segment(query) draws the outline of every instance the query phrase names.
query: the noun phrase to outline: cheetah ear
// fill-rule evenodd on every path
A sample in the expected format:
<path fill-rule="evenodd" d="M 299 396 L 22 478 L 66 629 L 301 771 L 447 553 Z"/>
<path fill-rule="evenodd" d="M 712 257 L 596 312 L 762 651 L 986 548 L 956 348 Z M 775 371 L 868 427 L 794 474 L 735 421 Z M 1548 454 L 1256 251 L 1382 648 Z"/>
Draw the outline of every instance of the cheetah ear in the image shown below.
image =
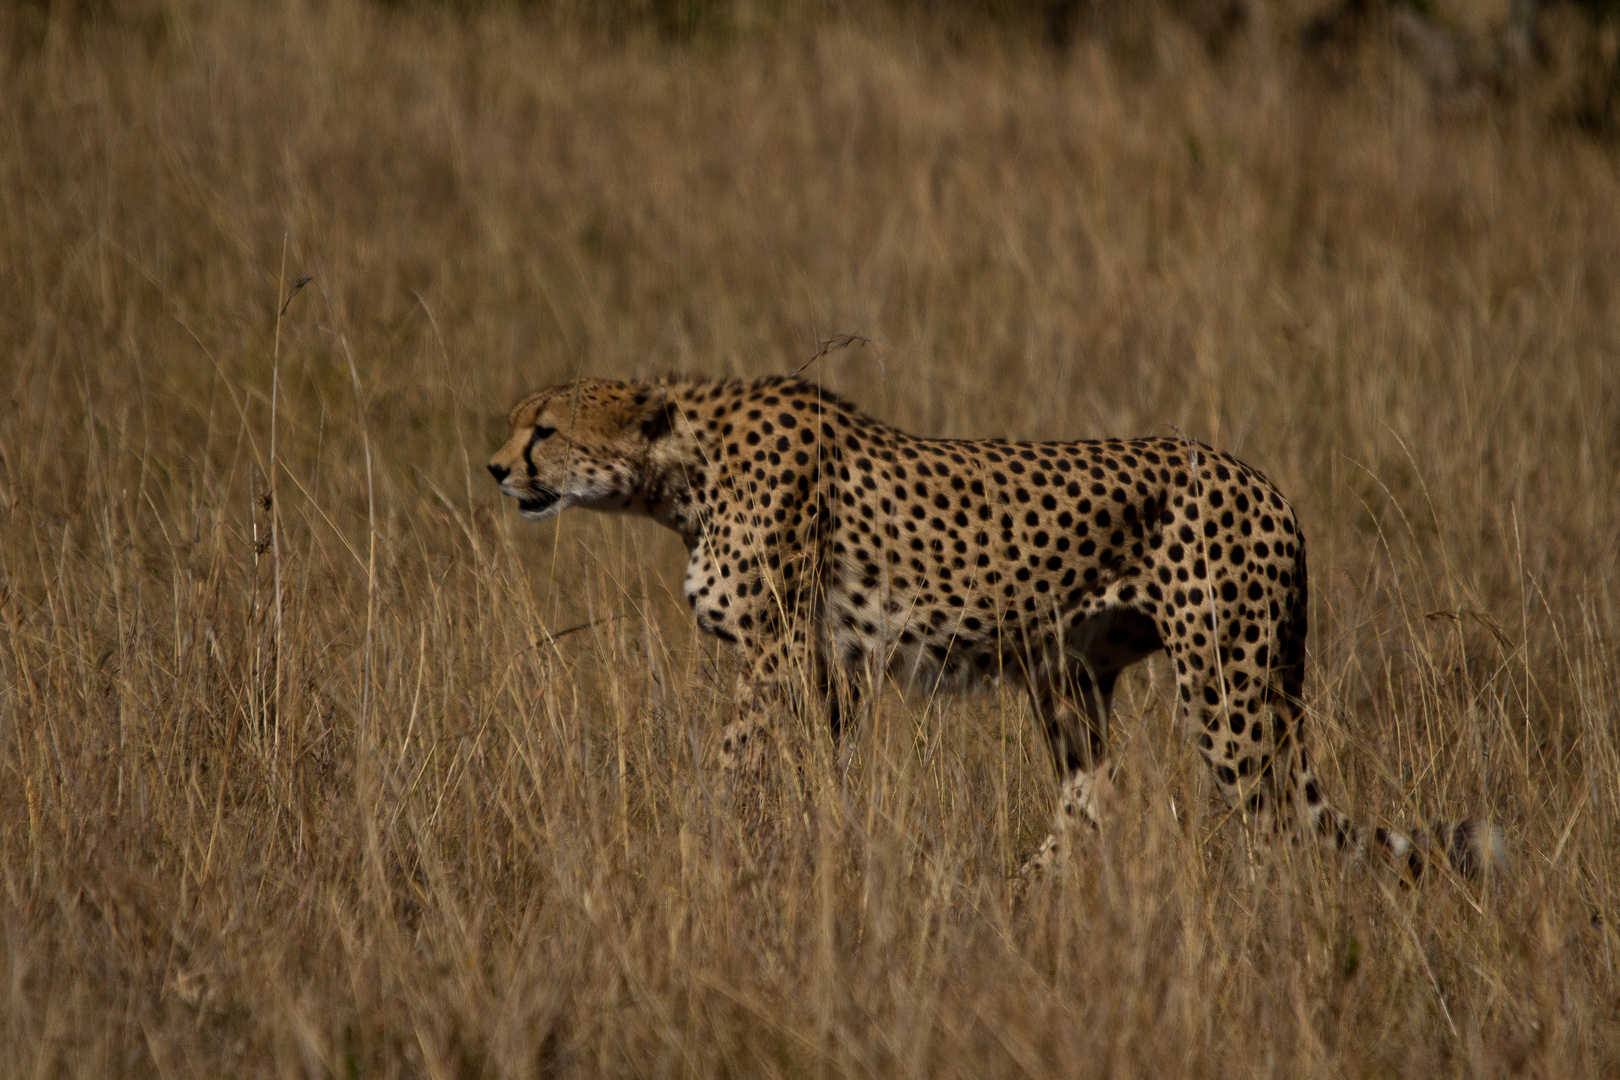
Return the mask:
<path fill-rule="evenodd" d="M 642 434 L 650 443 L 666 435 L 673 429 L 679 407 L 669 399 L 667 387 L 657 386 L 637 395 L 637 408 L 635 419 Z"/>

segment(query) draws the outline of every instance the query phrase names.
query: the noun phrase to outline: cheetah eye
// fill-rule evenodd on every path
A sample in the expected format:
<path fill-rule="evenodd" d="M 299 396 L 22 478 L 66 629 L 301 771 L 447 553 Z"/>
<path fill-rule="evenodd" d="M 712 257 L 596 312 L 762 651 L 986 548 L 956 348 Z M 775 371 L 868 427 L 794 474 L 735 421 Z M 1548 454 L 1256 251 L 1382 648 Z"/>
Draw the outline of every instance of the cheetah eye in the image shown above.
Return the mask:
<path fill-rule="evenodd" d="M 551 427 L 540 425 L 536 425 L 532 433 L 531 439 L 535 442 L 541 441 L 556 433 L 556 429 Z"/>

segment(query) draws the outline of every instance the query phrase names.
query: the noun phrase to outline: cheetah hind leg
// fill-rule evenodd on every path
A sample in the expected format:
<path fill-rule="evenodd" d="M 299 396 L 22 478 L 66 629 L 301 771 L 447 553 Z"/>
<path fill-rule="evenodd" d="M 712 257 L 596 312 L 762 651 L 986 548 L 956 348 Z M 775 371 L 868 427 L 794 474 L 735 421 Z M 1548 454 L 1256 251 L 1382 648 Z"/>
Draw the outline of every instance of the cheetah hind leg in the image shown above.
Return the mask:
<path fill-rule="evenodd" d="M 1019 870 L 1020 882 L 1031 883 L 1052 873 L 1068 855 L 1079 835 L 1101 827 L 1102 817 L 1101 808 L 1112 792 L 1112 766 L 1106 759 L 1089 770 L 1077 771 L 1066 777 L 1061 786 L 1051 832 Z"/>
<path fill-rule="evenodd" d="M 1021 887 L 1049 873 L 1069 854 L 1079 831 L 1101 827 L 1102 805 L 1111 793 L 1113 769 L 1106 750 L 1115 672 L 1104 672 L 1095 684 L 1087 667 L 1067 671 L 1064 685 L 1043 685 L 1031 696 L 1062 780 L 1051 832 L 1018 872 Z"/>

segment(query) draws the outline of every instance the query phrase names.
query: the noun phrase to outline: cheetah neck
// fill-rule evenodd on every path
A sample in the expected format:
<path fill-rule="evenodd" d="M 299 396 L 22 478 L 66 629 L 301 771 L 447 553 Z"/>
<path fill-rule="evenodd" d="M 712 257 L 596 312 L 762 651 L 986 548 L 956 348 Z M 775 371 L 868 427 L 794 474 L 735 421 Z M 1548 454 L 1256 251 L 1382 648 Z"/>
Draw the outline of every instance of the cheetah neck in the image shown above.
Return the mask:
<path fill-rule="evenodd" d="M 770 421 L 783 413 L 761 418 L 761 409 L 794 411 L 798 419 L 785 421 L 791 429 L 836 412 L 846 426 L 857 411 L 836 396 L 787 376 L 774 376 L 748 382 L 673 380 L 657 383 L 676 407 L 673 428 L 648 448 L 636 499 L 626 508 L 643 513 L 680 534 L 691 550 L 710 527 L 715 500 L 725 500 L 724 489 L 739 467 L 746 478 L 748 454 L 770 453 L 749 428 L 758 419 L 767 438 L 781 438 L 782 430 L 772 434 Z M 904 437 L 867 417 L 858 417 L 865 430 L 881 429 L 896 437 Z M 808 402 L 809 408 L 799 415 L 800 407 Z M 779 397 L 795 404 L 778 404 Z"/>
<path fill-rule="evenodd" d="M 694 402 L 715 384 L 683 381 L 660 383 L 677 409 L 674 428 L 649 450 L 635 509 L 680 535 L 689 549 L 697 543 L 707 527 L 709 511 L 694 495 L 705 478 L 706 466 L 718 451 L 718 440 L 705 438 L 701 428 L 690 419 Z"/>

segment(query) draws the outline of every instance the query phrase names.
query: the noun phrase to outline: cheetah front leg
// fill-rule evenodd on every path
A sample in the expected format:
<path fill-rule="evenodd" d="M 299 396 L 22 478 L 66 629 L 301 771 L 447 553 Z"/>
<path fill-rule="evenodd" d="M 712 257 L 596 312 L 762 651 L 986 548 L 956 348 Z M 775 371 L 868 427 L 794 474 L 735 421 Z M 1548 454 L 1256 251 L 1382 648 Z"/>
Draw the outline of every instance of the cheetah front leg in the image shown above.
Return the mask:
<path fill-rule="evenodd" d="M 775 724 L 791 706 L 792 697 L 787 677 L 791 669 L 792 651 L 788 640 L 771 635 L 756 637 L 748 641 L 749 669 L 737 676 L 733 694 L 733 719 L 722 729 L 718 760 L 722 780 L 730 787 L 740 780 L 757 778 L 763 773 L 768 762 Z"/>
<path fill-rule="evenodd" d="M 791 631 L 785 635 L 755 636 L 744 643 L 751 658 L 748 672 L 738 676 L 734 689 L 735 718 L 723 728 L 718 760 L 723 778 L 728 781 L 761 775 L 769 759 L 775 723 L 799 708 L 808 711 L 799 715 L 812 716 L 822 708 L 834 745 L 839 745 L 844 730 L 859 713 L 873 674 L 867 668 L 836 667 L 828 658 L 834 652 L 829 641 L 800 630 L 812 623 L 809 614 L 790 621 Z M 755 625 L 773 625 L 769 620 L 757 620 Z"/>
<path fill-rule="evenodd" d="M 1028 882 L 1050 872 L 1067 856 L 1080 830 L 1101 826 L 1103 806 L 1111 790 L 1112 765 L 1107 750 L 1109 720 L 1115 677 L 1114 672 L 1098 673 L 1095 682 L 1087 671 L 1071 671 L 1063 686 L 1043 685 L 1031 693 L 1060 777 L 1060 787 L 1052 830 L 1036 851 L 1020 868 L 1019 879 Z"/>
<path fill-rule="evenodd" d="M 827 704 L 835 741 L 843 714 L 858 697 L 857 688 L 832 675 L 810 630 L 815 612 L 801 609 L 784 618 L 773 618 L 771 610 L 752 620 L 751 633 L 737 643 L 748 660 L 748 668 L 735 682 L 733 719 L 722 729 L 718 760 L 722 778 L 728 785 L 759 777 L 768 767 L 777 724 L 803 709 L 816 710 L 818 701 Z"/>
<path fill-rule="evenodd" d="M 741 778 L 757 777 L 763 772 L 766 764 L 773 725 L 772 718 L 780 697 L 773 684 L 762 684 L 750 674 L 738 675 L 734 690 L 736 717 L 722 729 L 718 760 L 722 781 L 731 787 Z"/>
<path fill-rule="evenodd" d="M 802 587 L 806 568 L 800 564 L 777 568 L 777 572 L 762 574 L 759 569 L 766 556 L 739 555 L 729 544 L 716 549 L 712 535 L 694 546 L 688 565 L 684 591 L 695 611 L 700 629 L 727 642 L 741 654 L 746 669 L 736 677 L 716 759 L 723 782 L 730 788 L 739 780 L 759 776 L 768 762 L 773 726 L 792 705 L 795 678 L 813 658 L 809 629 L 817 614 L 812 595 Z"/>

